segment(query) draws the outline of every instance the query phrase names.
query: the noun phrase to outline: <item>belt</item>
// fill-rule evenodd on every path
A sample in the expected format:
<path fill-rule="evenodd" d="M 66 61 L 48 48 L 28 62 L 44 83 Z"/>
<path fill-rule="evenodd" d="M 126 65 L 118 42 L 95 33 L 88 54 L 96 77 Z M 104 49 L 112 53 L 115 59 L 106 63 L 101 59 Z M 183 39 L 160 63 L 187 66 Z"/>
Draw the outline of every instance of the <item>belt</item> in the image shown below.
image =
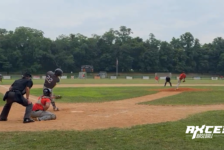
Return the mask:
<path fill-rule="evenodd" d="M 8 92 L 20 92 L 21 94 L 21 91 L 17 90 L 11 90 Z"/>

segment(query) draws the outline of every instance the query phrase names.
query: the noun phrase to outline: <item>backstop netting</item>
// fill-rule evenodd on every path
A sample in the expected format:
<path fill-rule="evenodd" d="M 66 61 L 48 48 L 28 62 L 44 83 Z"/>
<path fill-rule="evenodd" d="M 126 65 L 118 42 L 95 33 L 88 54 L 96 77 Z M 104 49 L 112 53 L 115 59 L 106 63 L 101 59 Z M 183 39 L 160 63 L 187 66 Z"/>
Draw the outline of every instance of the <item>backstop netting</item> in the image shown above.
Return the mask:
<path fill-rule="evenodd" d="M 79 72 L 78 78 L 80 79 L 84 79 L 87 78 L 87 73 L 85 72 Z"/>
<path fill-rule="evenodd" d="M 159 73 L 155 73 L 155 77 L 158 76 L 160 80 L 161 79 L 166 79 L 166 78 L 168 75 L 171 79 L 172 77 L 172 73 L 165 73 L 161 72 Z"/>
<path fill-rule="evenodd" d="M 103 71 L 101 71 L 99 72 L 100 78 L 107 78 L 107 72 Z"/>

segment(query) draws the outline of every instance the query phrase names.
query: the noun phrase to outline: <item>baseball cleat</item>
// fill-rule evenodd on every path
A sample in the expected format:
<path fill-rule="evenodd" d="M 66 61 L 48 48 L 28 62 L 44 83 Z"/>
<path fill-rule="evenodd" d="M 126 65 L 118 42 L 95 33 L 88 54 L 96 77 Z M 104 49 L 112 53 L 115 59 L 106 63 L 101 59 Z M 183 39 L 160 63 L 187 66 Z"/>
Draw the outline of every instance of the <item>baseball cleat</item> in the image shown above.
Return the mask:
<path fill-rule="evenodd" d="M 27 123 L 36 122 L 34 120 L 29 118 L 25 118 L 23 122 L 23 123 Z"/>
<path fill-rule="evenodd" d="M 7 121 L 7 119 L 0 118 L 0 121 Z"/>
<path fill-rule="evenodd" d="M 55 107 L 52 109 L 55 111 L 59 111 L 59 108 Z"/>

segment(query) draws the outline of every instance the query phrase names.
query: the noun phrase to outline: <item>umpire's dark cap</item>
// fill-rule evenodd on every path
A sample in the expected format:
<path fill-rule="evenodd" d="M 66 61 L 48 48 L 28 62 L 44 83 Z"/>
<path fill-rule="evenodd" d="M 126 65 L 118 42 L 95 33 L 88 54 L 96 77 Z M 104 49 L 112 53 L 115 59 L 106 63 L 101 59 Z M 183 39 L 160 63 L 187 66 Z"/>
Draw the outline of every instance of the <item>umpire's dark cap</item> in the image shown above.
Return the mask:
<path fill-rule="evenodd" d="M 32 79 L 32 75 L 30 73 L 26 72 L 23 74 L 23 77 L 31 77 Z"/>

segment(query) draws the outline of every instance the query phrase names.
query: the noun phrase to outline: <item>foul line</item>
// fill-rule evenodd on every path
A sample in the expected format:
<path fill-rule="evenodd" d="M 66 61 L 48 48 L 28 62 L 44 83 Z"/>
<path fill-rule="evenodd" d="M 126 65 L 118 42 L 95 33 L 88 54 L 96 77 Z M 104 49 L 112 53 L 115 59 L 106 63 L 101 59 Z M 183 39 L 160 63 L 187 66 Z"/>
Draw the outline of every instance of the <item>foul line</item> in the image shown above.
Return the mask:
<path fill-rule="evenodd" d="M 8 92 L 9 88 L 2 85 L 0 85 L 0 87 L 5 88 L 3 89 L 7 89 Z M 31 100 L 35 100 L 37 99 L 31 98 L 33 96 L 29 95 L 31 96 L 30 98 Z"/>

